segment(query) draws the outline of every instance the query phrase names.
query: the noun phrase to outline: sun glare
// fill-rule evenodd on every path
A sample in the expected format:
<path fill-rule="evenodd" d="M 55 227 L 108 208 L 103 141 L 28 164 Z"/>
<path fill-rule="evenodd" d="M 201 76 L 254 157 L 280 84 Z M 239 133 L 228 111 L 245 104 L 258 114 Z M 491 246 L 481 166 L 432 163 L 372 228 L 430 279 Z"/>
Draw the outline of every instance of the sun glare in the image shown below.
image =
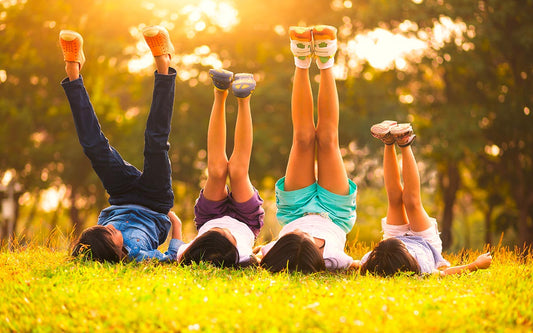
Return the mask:
<path fill-rule="evenodd" d="M 66 189 L 66 185 L 62 185 L 58 188 L 52 187 L 42 191 L 42 199 L 40 203 L 41 209 L 45 212 L 49 212 L 57 209 L 60 203 L 65 197 Z"/>
<path fill-rule="evenodd" d="M 347 42 L 346 47 L 346 54 L 351 68 L 356 67 L 361 61 L 367 61 L 372 67 L 382 70 L 387 70 L 396 67 L 401 70 L 405 70 L 407 66 L 406 57 L 418 57 L 422 55 L 427 46 L 423 41 L 412 37 L 406 37 L 400 34 L 396 34 L 384 29 L 379 28 L 364 34 L 357 35 L 354 39 Z"/>
<path fill-rule="evenodd" d="M 239 21 L 238 12 L 233 6 L 224 1 L 202 0 L 192 5 L 186 5 L 174 13 L 168 11 L 162 12 L 159 16 L 162 20 L 166 18 L 161 24 L 171 31 L 175 25 L 173 22 L 180 20 L 184 21 L 185 36 L 192 39 L 197 33 L 205 31 L 209 32 L 217 29 L 221 29 L 225 31 L 231 30 Z M 173 65 L 179 64 L 180 72 L 179 70 L 178 77 L 183 80 L 196 80 L 200 73 L 194 67 L 200 63 L 202 66 L 220 68 L 224 65 L 217 54 L 212 52 L 208 45 L 200 45 L 190 54 L 176 54 L 171 60 Z M 133 59 L 128 62 L 128 70 L 132 73 L 145 72 L 150 72 L 153 65 L 153 60 L 148 47 L 144 41 L 142 35 L 142 26 L 131 28 L 129 33 L 139 41 L 134 47 L 125 52 L 136 55 Z M 195 82 L 190 81 L 190 84 L 195 85 Z M 145 6 L 150 6 L 148 2 Z"/>
<path fill-rule="evenodd" d="M 403 22 L 393 31 L 379 28 L 357 35 L 352 39 L 340 45 L 340 56 L 337 65 L 337 78 L 342 79 L 347 77 L 350 72 L 361 72 L 365 62 L 379 70 L 389 70 L 395 68 L 402 71 L 407 70 L 411 61 L 418 62 L 430 49 L 438 50 L 448 43 L 452 42 L 465 51 L 472 50 L 475 46 L 466 39 L 475 37 L 475 30 L 473 26 L 468 26 L 460 20 L 454 21 L 450 17 L 441 16 L 434 24 L 432 28 L 421 30 L 416 23 L 407 20 Z M 441 59 L 450 62 L 450 57 Z"/>

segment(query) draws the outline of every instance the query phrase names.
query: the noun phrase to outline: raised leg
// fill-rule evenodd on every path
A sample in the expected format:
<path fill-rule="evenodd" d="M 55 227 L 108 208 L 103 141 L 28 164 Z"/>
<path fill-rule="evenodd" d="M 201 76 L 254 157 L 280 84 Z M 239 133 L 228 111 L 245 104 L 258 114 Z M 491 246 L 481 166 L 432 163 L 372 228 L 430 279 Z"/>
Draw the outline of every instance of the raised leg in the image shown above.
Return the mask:
<path fill-rule="evenodd" d="M 246 202 L 253 196 L 254 190 L 249 177 L 249 169 L 253 140 L 253 129 L 250 104 L 251 94 L 243 98 L 237 98 L 238 102 L 238 113 L 235 127 L 234 148 L 231 156 L 229 160 L 229 164 L 228 168 L 231 188 L 233 198 L 238 202 Z"/>
<path fill-rule="evenodd" d="M 209 121 L 207 141 L 208 177 L 203 193 L 206 199 L 213 201 L 219 201 L 225 199 L 228 195 L 226 186 L 226 182 L 228 174 L 228 159 L 226 153 L 226 115 L 225 104 L 228 94 L 228 90 L 220 90 L 214 87 L 214 100 Z"/>
<path fill-rule="evenodd" d="M 174 50 L 168 34 L 165 28 L 157 26 L 143 28 L 143 35 L 152 52 L 156 66 L 155 80 L 151 107 L 147 121 L 145 133 L 144 164 L 143 173 L 139 181 L 143 190 L 143 195 L 156 202 L 161 206 L 158 210 L 165 211 L 173 206 L 173 198 L 171 175 L 171 167 L 168 153 L 170 146 L 168 141 L 170 133 L 174 99 L 176 70 L 169 68 L 171 55 Z"/>
<path fill-rule="evenodd" d="M 409 221 L 410 229 L 417 232 L 426 230 L 432 226 L 430 219 L 422 204 L 420 192 L 420 179 L 418 169 L 414 155 L 410 145 L 408 145 L 400 148 L 402 155 L 402 173 L 404 182 L 403 201 Z"/>
<path fill-rule="evenodd" d="M 384 149 L 384 157 L 383 161 L 384 175 L 384 181 L 388 199 L 387 218 L 387 224 L 394 225 L 403 225 L 408 224 L 407 216 L 403 202 L 403 190 L 401 182 L 399 167 L 397 159 L 396 152 L 394 145 L 389 145 L 385 144 Z"/>
<path fill-rule="evenodd" d="M 309 70 L 307 69 L 296 67 L 295 70 L 292 94 L 292 108 L 293 140 L 286 171 L 285 186 L 285 191 L 291 191 L 306 187 L 312 184 L 316 181 L 315 170 L 315 150 L 316 132 L 313 115 L 313 100 L 311 87 L 309 77 Z"/>
<path fill-rule="evenodd" d="M 134 181 L 140 176 L 141 172 L 125 161 L 120 155 L 109 143 L 102 131 L 94 109 L 80 75 L 80 71 L 85 61 L 83 50 L 83 38 L 79 33 L 68 30 L 61 30 L 59 37 L 65 63 L 65 68 L 68 78 L 62 81 L 62 85 L 68 98 L 74 121 L 79 141 L 86 155 L 90 160 L 93 168 L 102 182 L 105 189 L 110 195 L 110 202 L 114 199 L 115 195 L 126 192 Z"/>
<path fill-rule="evenodd" d="M 331 67 L 321 70 L 320 83 L 318 98 L 317 151 L 318 173 L 318 183 L 324 188 L 333 193 L 341 195 L 345 195 L 349 193 L 349 185 L 346 171 L 339 147 L 338 133 L 339 113 L 339 108 L 338 95 L 334 77 Z"/>

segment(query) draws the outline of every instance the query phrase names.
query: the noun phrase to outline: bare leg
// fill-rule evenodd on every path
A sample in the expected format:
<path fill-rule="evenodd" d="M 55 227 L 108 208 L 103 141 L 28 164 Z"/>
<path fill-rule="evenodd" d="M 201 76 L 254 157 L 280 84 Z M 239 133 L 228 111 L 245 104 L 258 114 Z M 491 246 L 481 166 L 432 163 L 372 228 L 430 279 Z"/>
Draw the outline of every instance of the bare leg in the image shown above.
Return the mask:
<path fill-rule="evenodd" d="M 230 158 L 228 167 L 231 189 L 233 198 L 238 202 L 246 202 L 253 196 L 254 190 L 249 177 L 249 167 L 252 149 L 253 137 L 253 130 L 250 104 L 251 94 L 247 97 L 243 98 L 237 98 L 238 102 L 238 113 L 235 127 L 234 148 Z"/>
<path fill-rule="evenodd" d="M 214 102 L 212 108 L 208 129 L 207 146 L 208 172 L 208 177 L 203 193 L 206 199 L 213 201 L 220 201 L 227 197 L 226 181 L 228 170 L 228 161 L 225 150 L 226 144 L 226 126 L 225 103 L 228 94 L 227 90 L 222 91 L 214 88 Z"/>
<path fill-rule="evenodd" d="M 339 147 L 338 135 L 339 109 L 338 95 L 335 81 L 331 67 L 321 70 L 320 83 L 318 98 L 317 145 L 318 147 L 317 157 L 318 165 L 318 183 L 327 190 L 333 193 L 341 195 L 345 195 L 349 193 L 349 185 L 346 171 Z"/>
<path fill-rule="evenodd" d="M 168 75 L 168 70 L 170 62 L 170 55 L 168 54 L 164 54 L 166 55 L 156 56 L 154 57 L 157 71 L 159 74 Z"/>
<path fill-rule="evenodd" d="M 383 166 L 384 170 L 384 181 L 388 199 L 387 220 L 387 224 L 394 225 L 401 225 L 408 224 L 407 216 L 405 210 L 402 197 L 403 191 L 401 183 L 400 174 L 396 153 L 394 145 L 385 145 L 384 152 Z"/>
<path fill-rule="evenodd" d="M 67 61 L 65 66 L 66 73 L 69 79 L 69 81 L 73 81 L 79 78 L 80 76 L 80 64 L 77 62 L 73 62 Z"/>
<path fill-rule="evenodd" d="M 415 158 L 410 145 L 399 149 L 401 149 L 402 156 L 402 171 L 404 182 L 403 201 L 409 221 L 410 229 L 416 232 L 423 231 L 431 227 L 432 225 L 429 217 L 422 204 L 420 192 L 420 179 L 418 169 Z"/>
<path fill-rule="evenodd" d="M 309 70 L 296 67 L 295 71 L 292 95 L 292 112 L 293 136 L 292 147 L 289 156 L 285 181 L 285 191 L 291 191 L 306 187 L 312 184 L 316 181 L 315 174 L 315 128 L 313 116 L 313 100 L 311 87 L 309 79 Z"/>

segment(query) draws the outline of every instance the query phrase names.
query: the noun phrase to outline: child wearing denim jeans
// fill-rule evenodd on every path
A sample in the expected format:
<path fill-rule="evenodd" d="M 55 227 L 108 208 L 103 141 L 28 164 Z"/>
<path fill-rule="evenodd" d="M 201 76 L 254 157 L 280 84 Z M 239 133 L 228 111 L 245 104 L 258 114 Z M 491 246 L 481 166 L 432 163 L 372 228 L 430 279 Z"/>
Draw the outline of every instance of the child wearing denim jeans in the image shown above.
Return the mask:
<path fill-rule="evenodd" d="M 143 31 L 143 35 L 153 54 L 156 65 L 155 80 L 152 103 L 145 130 L 144 168 L 142 172 L 124 160 L 120 155 L 109 143 L 103 133 L 83 82 L 80 71 L 85 61 L 83 50 L 83 38 L 79 33 L 68 30 L 61 30 L 59 40 L 63 53 L 68 77 L 61 82 L 69 101 L 79 141 L 108 194 L 111 206 L 101 211 L 97 224 L 84 230 L 74 245 L 72 255 L 86 257 L 93 260 L 115 262 L 126 259 L 139 261 L 153 258 L 163 261 L 175 260 L 181 242 L 181 221 L 172 211 L 174 197 L 171 185 L 171 168 L 168 156 L 170 125 L 173 108 L 176 71 L 169 67 L 170 57 L 174 50 L 167 31 L 161 26 L 148 26 Z M 172 237 L 167 252 L 161 253 L 158 248 L 166 239 L 172 226 Z"/>
<path fill-rule="evenodd" d="M 356 186 L 347 176 L 338 141 L 339 103 L 333 72 L 334 56 L 337 49 L 336 28 L 330 26 L 290 27 L 291 48 L 296 66 L 295 70 L 292 94 L 292 108 L 293 140 L 285 176 L 276 183 L 277 219 L 283 227 L 279 234 L 279 239 L 260 248 L 261 266 L 273 272 L 286 271 L 296 271 L 310 273 L 327 270 L 342 270 L 352 267 L 354 260 L 344 252 L 346 235 L 353 227 L 356 216 Z M 318 95 L 318 120 L 315 127 L 313 113 L 313 99 L 309 76 L 309 68 L 314 57 L 320 70 L 320 83 Z"/>
<path fill-rule="evenodd" d="M 467 265 L 451 267 L 449 263 L 442 256 L 442 243 L 438 232 L 437 223 L 434 218 L 429 217 L 422 204 L 420 193 L 420 179 L 416 162 L 411 146 L 415 137 L 410 123 L 398 124 L 394 121 L 387 120 L 371 127 L 371 134 L 384 142 L 384 180 L 388 198 L 388 208 L 386 217 L 382 219 L 383 240 L 370 252 L 364 255 L 360 262 L 362 274 L 370 273 L 382 276 L 390 276 L 402 271 L 420 274 L 433 274 L 448 275 L 488 268 L 492 259 L 490 253 L 482 254 L 473 262 Z M 394 146 L 395 142 L 399 146 L 402 156 L 402 173 L 404 183 L 402 187 L 399 167 Z"/>
<path fill-rule="evenodd" d="M 195 209 L 195 219 L 198 235 L 191 243 L 181 246 L 178 252 L 178 257 L 181 263 L 188 264 L 205 261 L 220 267 L 248 266 L 257 262 L 252 252 L 253 244 L 263 224 L 264 212 L 262 205 L 263 201 L 251 183 L 248 173 L 252 148 L 253 132 L 250 104 L 251 95 L 256 84 L 252 74 L 234 74 L 230 71 L 211 69 L 210 74 L 214 84 L 214 100 L 208 126 L 207 143 L 207 181 L 196 202 Z M 236 122 L 233 152 L 228 160 L 226 153 L 226 115 L 225 104 L 230 86 L 238 102 L 238 112 Z M 229 189 L 226 184 L 229 177 Z"/>

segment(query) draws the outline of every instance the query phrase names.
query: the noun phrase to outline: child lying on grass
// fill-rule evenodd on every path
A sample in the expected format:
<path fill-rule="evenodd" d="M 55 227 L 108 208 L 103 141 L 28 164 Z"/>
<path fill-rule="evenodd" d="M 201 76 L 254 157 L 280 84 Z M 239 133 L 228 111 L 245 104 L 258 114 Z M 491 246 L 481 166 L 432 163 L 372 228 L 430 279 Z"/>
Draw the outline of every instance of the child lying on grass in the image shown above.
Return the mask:
<path fill-rule="evenodd" d="M 441 275 L 448 275 L 488 268 L 492 260 L 490 253 L 481 254 L 474 262 L 467 265 L 452 267 L 442 256 L 442 242 L 439 235 L 436 220 L 428 216 L 422 204 L 420 192 L 420 180 L 416 161 L 411 146 L 415 138 L 411 124 L 398 124 L 394 121 L 384 121 L 371 127 L 371 134 L 384 142 L 384 181 L 388 199 L 388 207 L 386 217 L 382 219 L 383 239 L 372 251 L 364 255 L 359 264 L 362 274 L 370 273 L 382 276 L 391 276 L 398 272 L 431 273 L 437 273 Z M 395 143 L 399 146 L 402 156 L 402 173 L 404 185 L 401 184 L 400 172 L 395 149 Z"/>
<path fill-rule="evenodd" d="M 146 125 L 144 155 L 144 171 L 140 171 L 124 160 L 116 150 L 111 146 L 101 130 L 97 117 L 84 86 L 80 71 L 85 61 L 82 36 L 76 32 L 68 30 L 61 30 L 59 38 L 66 66 L 67 78 L 61 82 L 69 101 L 80 144 L 109 195 L 110 207 L 101 211 L 97 225 L 86 228 L 73 246 L 72 256 L 85 255 L 92 260 L 114 262 L 118 262 L 126 258 L 138 261 L 153 258 L 164 261 L 176 259 L 178 249 L 181 244 L 181 221 L 171 210 L 174 198 L 171 183 L 171 170 L 168 156 L 170 125 L 173 108 L 176 70 L 169 67 L 171 53 L 174 51 L 166 29 L 159 26 L 151 26 L 143 29 L 143 35 L 153 54 L 157 69 L 155 76 L 152 104 Z M 172 226 L 172 238 L 167 253 L 162 253 L 157 249 L 166 239 Z"/>

